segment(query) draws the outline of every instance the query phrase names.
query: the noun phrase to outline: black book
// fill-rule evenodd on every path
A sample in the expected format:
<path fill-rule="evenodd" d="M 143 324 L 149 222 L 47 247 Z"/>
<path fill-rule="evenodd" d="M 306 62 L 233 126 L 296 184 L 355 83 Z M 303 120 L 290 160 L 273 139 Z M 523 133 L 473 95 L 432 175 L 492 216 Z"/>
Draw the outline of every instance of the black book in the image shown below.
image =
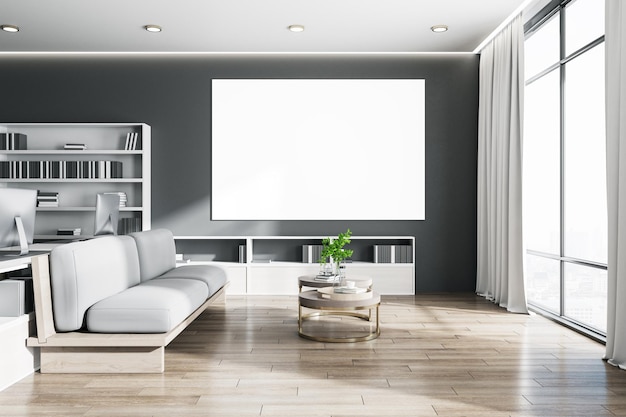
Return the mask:
<path fill-rule="evenodd" d="M 27 135 L 20 133 L 0 133 L 0 150 L 27 150 Z"/>

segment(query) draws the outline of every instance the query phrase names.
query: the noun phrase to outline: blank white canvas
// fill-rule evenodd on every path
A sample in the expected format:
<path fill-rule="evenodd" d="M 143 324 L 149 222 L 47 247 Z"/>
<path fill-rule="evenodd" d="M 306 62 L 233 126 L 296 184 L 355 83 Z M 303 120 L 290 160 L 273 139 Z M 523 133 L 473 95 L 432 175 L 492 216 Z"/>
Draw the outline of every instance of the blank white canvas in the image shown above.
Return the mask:
<path fill-rule="evenodd" d="M 219 79 L 212 82 L 212 173 L 211 218 L 218 220 L 424 220 L 425 214 L 425 81 L 416 79 L 266 79 Z"/>

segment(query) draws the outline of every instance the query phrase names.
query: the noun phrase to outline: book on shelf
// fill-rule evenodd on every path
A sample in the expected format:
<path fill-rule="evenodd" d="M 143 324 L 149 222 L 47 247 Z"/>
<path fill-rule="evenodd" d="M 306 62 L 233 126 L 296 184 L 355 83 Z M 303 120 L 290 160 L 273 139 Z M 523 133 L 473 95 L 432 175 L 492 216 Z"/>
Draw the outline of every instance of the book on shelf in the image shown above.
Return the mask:
<path fill-rule="evenodd" d="M 67 150 L 86 150 L 87 148 L 88 147 L 84 144 L 72 143 L 68 143 L 64 145 L 64 149 Z"/>
<path fill-rule="evenodd" d="M 79 161 L 60 161 L 56 160 L 26 161 L 0 161 L 0 178 L 7 179 L 108 179 L 123 178 L 123 166 L 121 161 L 101 160 Z"/>
<path fill-rule="evenodd" d="M 132 217 L 130 218 L 123 218 L 119 219 L 118 226 L 118 235 L 124 235 L 132 233 L 141 231 L 142 229 L 141 218 Z"/>
<path fill-rule="evenodd" d="M 128 132 L 126 138 L 126 140 L 124 150 L 137 150 L 138 148 L 138 136 L 139 136 L 138 132 Z"/>
<path fill-rule="evenodd" d="M 321 245 L 312 245 L 302 245 L 302 263 L 317 263 L 320 259 L 323 246 Z"/>
<path fill-rule="evenodd" d="M 59 193 L 57 192 L 50 192 L 37 190 L 37 207 L 59 207 L 59 201 L 58 197 Z"/>
<path fill-rule="evenodd" d="M 131 140 L 132 132 L 128 132 L 126 136 L 126 142 L 125 140 L 124 150 L 129 150 Z"/>
<path fill-rule="evenodd" d="M 77 236 L 81 234 L 81 228 L 58 228 L 57 231 L 57 235 L 62 236 Z"/>
<path fill-rule="evenodd" d="M 0 133 L 0 150 L 27 150 L 27 135 L 20 133 Z"/>
<path fill-rule="evenodd" d="M 373 253 L 374 263 L 412 263 L 412 249 L 411 245 L 373 245 Z"/>
<path fill-rule="evenodd" d="M 175 262 L 178 264 L 191 263 L 191 259 L 187 258 L 185 258 L 184 254 L 178 253 L 176 253 L 176 255 Z"/>
<path fill-rule="evenodd" d="M 127 206 L 127 194 L 124 192 L 120 192 L 105 192 L 102 194 L 118 195 L 119 197 L 119 202 L 120 200 L 119 207 L 122 208 L 123 208 Z"/>

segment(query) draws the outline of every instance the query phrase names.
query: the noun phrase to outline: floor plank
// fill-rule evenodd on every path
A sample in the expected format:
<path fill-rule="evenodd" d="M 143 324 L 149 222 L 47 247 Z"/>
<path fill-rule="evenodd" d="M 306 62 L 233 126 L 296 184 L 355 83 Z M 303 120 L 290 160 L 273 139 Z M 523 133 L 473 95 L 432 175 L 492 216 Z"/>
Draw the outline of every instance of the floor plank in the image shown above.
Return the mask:
<path fill-rule="evenodd" d="M 154 375 L 42 375 L 37 373 L 0 392 L 0 416 L 62 415 L 67 416 L 263 416 L 349 417 L 354 416 L 479 416 L 483 417 L 578 416 L 626 416 L 626 373 L 603 362 L 604 346 L 536 315 L 510 314 L 475 294 L 428 294 L 423 296 L 384 296 L 380 311 L 381 334 L 377 340 L 357 343 L 318 343 L 297 336 L 297 300 L 291 296 L 263 296 L 227 297 L 225 305 L 211 307 L 165 349 L 166 372 Z M 312 329 L 323 332 L 363 329 L 363 323 L 335 317 L 312 322 Z"/>

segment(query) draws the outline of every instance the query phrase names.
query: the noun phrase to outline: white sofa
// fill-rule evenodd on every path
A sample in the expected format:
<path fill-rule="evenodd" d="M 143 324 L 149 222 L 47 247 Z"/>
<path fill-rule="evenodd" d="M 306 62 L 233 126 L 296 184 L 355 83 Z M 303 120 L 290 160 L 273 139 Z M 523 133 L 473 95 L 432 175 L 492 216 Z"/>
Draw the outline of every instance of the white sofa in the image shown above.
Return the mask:
<path fill-rule="evenodd" d="M 33 261 L 34 288 L 37 320 L 37 337 L 28 339 L 29 346 L 41 347 L 41 372 L 162 372 L 164 368 L 163 348 L 211 303 L 221 296 L 227 283 L 226 274 L 221 268 L 211 265 L 189 265 L 176 267 L 174 239 L 170 231 L 162 229 L 133 233 L 128 236 L 109 236 L 58 246 L 44 260 Z M 76 353 L 85 353 L 82 358 Z"/>

